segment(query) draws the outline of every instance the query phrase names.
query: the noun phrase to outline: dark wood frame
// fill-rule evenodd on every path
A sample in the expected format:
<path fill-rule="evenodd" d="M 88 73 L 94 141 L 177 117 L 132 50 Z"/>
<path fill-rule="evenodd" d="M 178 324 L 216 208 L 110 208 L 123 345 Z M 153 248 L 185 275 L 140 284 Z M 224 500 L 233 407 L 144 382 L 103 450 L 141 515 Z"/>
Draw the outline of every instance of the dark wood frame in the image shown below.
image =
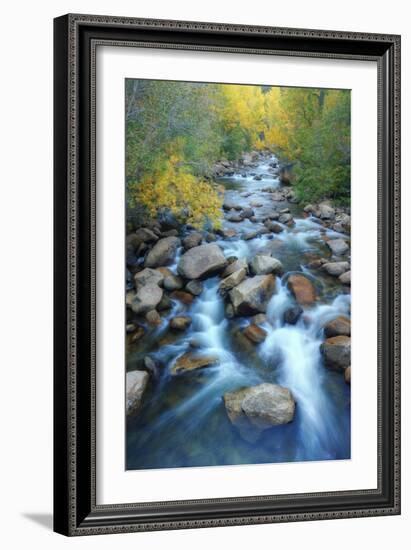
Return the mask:
<path fill-rule="evenodd" d="M 400 514 L 400 156 L 400 36 L 388 35 L 278 28 L 81 15 L 65 15 L 54 20 L 54 92 L 55 136 L 54 161 L 55 248 L 54 471 L 54 530 L 65 535 L 77 535 L 201 527 Z M 95 195 L 95 51 L 102 44 L 277 55 L 374 60 L 378 66 L 378 297 L 378 489 L 341 492 L 236 498 L 120 505 L 96 505 L 95 446 Z"/>

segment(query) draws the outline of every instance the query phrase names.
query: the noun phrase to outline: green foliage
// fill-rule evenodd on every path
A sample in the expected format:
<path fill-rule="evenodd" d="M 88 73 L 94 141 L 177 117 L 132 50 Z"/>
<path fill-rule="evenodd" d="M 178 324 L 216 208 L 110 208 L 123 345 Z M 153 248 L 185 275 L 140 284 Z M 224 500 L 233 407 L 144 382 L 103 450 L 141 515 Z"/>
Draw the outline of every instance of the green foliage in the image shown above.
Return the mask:
<path fill-rule="evenodd" d="M 296 176 L 295 185 L 297 196 L 303 201 L 317 201 L 324 198 L 331 198 L 340 203 L 346 203 L 350 196 L 350 92 L 346 90 L 333 90 L 290 88 L 273 88 L 266 96 L 266 144 L 271 148 L 280 150 L 284 158 L 296 162 L 294 170 Z"/>

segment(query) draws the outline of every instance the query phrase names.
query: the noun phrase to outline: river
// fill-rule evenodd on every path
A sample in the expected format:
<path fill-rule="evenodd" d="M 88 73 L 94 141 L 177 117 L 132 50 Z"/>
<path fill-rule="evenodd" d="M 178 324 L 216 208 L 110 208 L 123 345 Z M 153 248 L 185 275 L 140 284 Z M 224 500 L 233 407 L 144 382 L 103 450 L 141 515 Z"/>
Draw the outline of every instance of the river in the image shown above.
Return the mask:
<path fill-rule="evenodd" d="M 350 386 L 345 383 L 342 374 L 324 367 L 320 352 L 320 345 L 324 339 L 322 326 L 339 315 L 350 316 L 350 294 L 336 279 L 321 271 L 306 268 L 311 258 L 330 255 L 323 238 L 335 237 L 335 232 L 324 228 L 315 218 L 305 215 L 300 205 L 282 201 L 276 207 L 290 210 L 296 224 L 277 234 L 264 234 L 246 241 L 242 238 L 246 233 L 263 227 L 263 223 L 249 221 L 231 222 L 224 218 L 223 230 L 233 229 L 237 234 L 230 238 L 218 237 L 216 241 L 226 256 L 250 259 L 260 252 L 272 254 L 283 263 L 285 275 L 277 278 L 277 290 L 267 306 L 266 320 L 260 325 L 268 332 L 265 341 L 255 346 L 241 332 L 249 322 L 245 317 L 228 319 L 225 314 L 224 300 L 218 292 L 219 276 L 204 280 L 204 291 L 189 306 L 175 300 L 159 326 L 151 329 L 142 342 L 129 347 L 127 357 L 127 369 L 131 370 L 139 359 L 148 353 L 163 366 L 138 415 L 127 418 L 127 469 L 143 469 L 346 459 L 350 458 Z M 245 441 L 228 419 L 222 398 L 223 393 L 262 382 L 276 383 L 289 388 L 297 403 L 295 417 L 291 423 L 265 430 L 255 444 Z M 269 165 L 276 161 L 275 156 L 261 156 L 258 165 L 218 180 L 225 189 L 225 200 L 254 210 L 258 219 L 273 210 L 272 194 L 264 189 L 280 187 L 278 175 Z M 291 272 L 303 272 L 313 281 L 319 298 L 314 306 L 306 309 L 296 325 L 284 324 L 283 314 L 294 302 L 284 280 Z M 196 372 L 173 376 L 170 371 L 175 359 L 191 348 L 193 342 L 202 351 L 218 358 L 218 364 Z M 168 328 L 168 321 L 180 313 L 191 316 L 192 324 L 186 332 L 177 334 Z M 176 273 L 181 249 L 170 269 Z M 339 233 L 338 238 L 349 238 Z"/>

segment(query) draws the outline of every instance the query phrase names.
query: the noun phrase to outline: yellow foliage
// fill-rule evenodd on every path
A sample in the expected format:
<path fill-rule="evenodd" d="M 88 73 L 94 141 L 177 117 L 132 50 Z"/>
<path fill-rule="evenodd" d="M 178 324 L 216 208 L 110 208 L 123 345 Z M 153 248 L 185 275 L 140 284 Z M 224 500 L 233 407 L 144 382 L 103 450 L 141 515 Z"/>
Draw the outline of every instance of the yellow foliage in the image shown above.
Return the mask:
<path fill-rule="evenodd" d="M 221 113 L 222 118 L 227 129 L 233 128 L 234 126 L 239 125 L 253 135 L 255 144 L 259 141 L 258 133 L 262 131 L 264 127 L 264 117 L 265 113 L 264 96 L 261 87 L 257 86 L 237 85 L 221 85 L 221 91 L 224 98 L 224 106 Z"/>
<path fill-rule="evenodd" d="M 270 148 L 279 148 L 285 151 L 289 151 L 290 147 L 289 137 L 291 134 L 290 119 L 282 101 L 282 89 L 278 87 L 273 87 L 269 92 L 265 94 L 265 126 L 264 133 L 266 146 Z"/>
<path fill-rule="evenodd" d="M 200 229 L 208 221 L 216 227 L 220 226 L 221 211 L 222 201 L 217 192 L 209 183 L 194 176 L 184 164 L 182 156 L 176 152 L 171 152 L 167 160 L 140 181 L 132 186 L 131 193 L 133 201 L 141 204 L 146 207 L 152 217 L 156 216 L 160 209 L 167 209 L 173 213 L 179 221 L 190 224 Z M 176 148 L 175 141 L 171 149 Z"/>

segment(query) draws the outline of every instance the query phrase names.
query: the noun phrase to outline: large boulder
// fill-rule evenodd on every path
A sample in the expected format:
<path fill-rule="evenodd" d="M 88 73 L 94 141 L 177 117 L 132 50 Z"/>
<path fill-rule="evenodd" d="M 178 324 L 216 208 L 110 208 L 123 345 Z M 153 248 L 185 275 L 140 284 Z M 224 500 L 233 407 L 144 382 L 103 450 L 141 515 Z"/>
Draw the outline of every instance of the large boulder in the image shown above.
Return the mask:
<path fill-rule="evenodd" d="M 199 355 L 194 352 L 187 352 L 178 358 L 171 369 L 171 374 L 175 375 L 200 369 L 212 366 L 218 364 L 218 358 L 214 356 L 209 356 Z"/>
<path fill-rule="evenodd" d="M 233 288 L 238 285 L 245 279 L 247 272 L 245 268 L 243 268 L 237 271 L 236 271 L 227 277 L 222 280 L 219 285 L 219 290 L 220 294 L 224 296 L 227 292 Z"/>
<path fill-rule="evenodd" d="M 150 268 L 146 268 L 141 271 L 135 274 L 134 278 L 135 286 L 137 290 L 148 284 L 153 284 L 162 285 L 164 279 L 164 275 L 160 271 Z"/>
<path fill-rule="evenodd" d="M 351 332 L 351 324 L 350 319 L 346 317 L 341 315 L 330 321 L 324 325 L 324 333 L 327 338 L 331 338 L 331 337 L 343 335 L 344 336 L 350 336 Z"/>
<path fill-rule="evenodd" d="M 178 248 L 181 242 L 179 238 L 173 236 L 160 239 L 154 246 L 147 255 L 144 264 L 147 267 L 154 267 L 165 266 L 173 262 Z"/>
<path fill-rule="evenodd" d="M 348 252 L 349 248 L 349 246 L 345 240 L 343 239 L 331 239 L 325 242 L 330 249 L 331 251 L 334 255 L 343 255 Z"/>
<path fill-rule="evenodd" d="M 252 274 L 256 275 L 260 275 L 272 273 L 280 275 L 283 273 L 283 266 L 281 262 L 277 259 L 273 257 L 266 255 L 261 254 L 257 254 L 250 262 L 250 267 Z"/>
<path fill-rule="evenodd" d="M 134 371 L 127 372 L 126 377 L 126 410 L 128 415 L 135 414 L 138 412 L 141 406 L 143 397 L 149 380 L 149 376 L 148 372 L 136 370 Z"/>
<path fill-rule="evenodd" d="M 287 285 L 290 290 L 294 296 L 298 304 L 302 306 L 306 306 L 311 305 L 315 302 L 316 298 L 316 292 L 315 288 L 313 284 L 308 278 L 301 274 L 293 274 L 288 278 Z"/>
<path fill-rule="evenodd" d="M 328 262 L 322 265 L 322 269 L 327 272 L 330 276 L 338 277 L 350 269 L 350 265 L 349 262 Z"/>
<path fill-rule="evenodd" d="M 140 315 L 144 314 L 153 309 L 159 304 L 162 298 L 163 294 L 163 290 L 156 284 L 149 283 L 139 288 L 133 299 L 131 303 L 131 308 L 133 312 Z"/>
<path fill-rule="evenodd" d="M 220 271 L 226 267 L 227 262 L 221 249 L 218 245 L 214 243 L 205 244 L 192 248 L 183 254 L 178 265 L 178 271 L 180 275 L 187 279 L 201 279 L 216 273 Z"/>
<path fill-rule="evenodd" d="M 291 393 L 287 388 L 275 384 L 263 383 L 256 386 L 244 388 L 231 392 L 225 393 L 223 398 L 227 414 L 231 422 L 238 430 L 242 438 L 251 443 L 256 442 L 260 436 L 262 432 L 275 426 L 288 423 L 293 420 L 295 411 L 295 401 Z"/>
<path fill-rule="evenodd" d="M 330 368 L 336 370 L 343 371 L 351 364 L 351 339 L 347 336 L 340 335 L 329 338 L 321 344 L 320 349 L 324 359 L 325 365 Z"/>
<path fill-rule="evenodd" d="M 265 313 L 269 300 L 275 291 L 276 285 L 274 276 L 271 274 L 267 275 L 261 275 L 247 278 L 237 286 L 232 289 L 229 294 L 231 302 L 233 306 L 236 315 L 252 315 L 260 312 Z"/>

